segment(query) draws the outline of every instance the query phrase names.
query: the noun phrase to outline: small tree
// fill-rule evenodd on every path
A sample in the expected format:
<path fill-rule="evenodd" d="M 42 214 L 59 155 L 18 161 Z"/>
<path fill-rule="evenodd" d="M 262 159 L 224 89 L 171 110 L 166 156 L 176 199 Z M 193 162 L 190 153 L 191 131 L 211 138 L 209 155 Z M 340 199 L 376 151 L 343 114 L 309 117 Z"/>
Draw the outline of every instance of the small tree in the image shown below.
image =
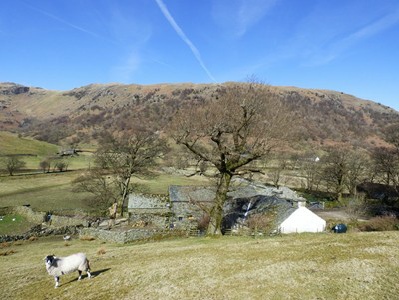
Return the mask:
<path fill-rule="evenodd" d="M 284 157 L 280 156 L 275 159 L 277 160 L 276 164 L 271 172 L 271 177 L 273 184 L 276 188 L 279 188 L 282 172 L 287 169 L 288 163 L 288 159 Z"/>
<path fill-rule="evenodd" d="M 68 167 L 68 162 L 64 160 L 60 160 L 55 163 L 54 168 L 58 170 L 60 172 L 67 171 Z"/>
<path fill-rule="evenodd" d="M 299 167 L 303 177 L 305 178 L 305 187 L 307 191 L 316 191 L 320 188 L 319 187 L 322 177 L 322 163 L 319 159 L 319 158 L 314 155 L 310 154 L 308 154 L 301 158 L 301 159 Z"/>
<path fill-rule="evenodd" d="M 356 187 L 361 183 L 365 181 L 369 178 L 370 168 L 368 167 L 370 164 L 369 155 L 359 149 L 356 150 L 349 152 L 347 161 L 348 167 L 348 171 L 346 177 L 346 185 L 348 190 L 351 195 L 355 197 L 357 193 Z"/>
<path fill-rule="evenodd" d="M 166 141 L 160 137 L 159 132 L 155 132 L 147 128 L 137 126 L 134 132 L 130 133 L 117 134 L 105 133 L 100 141 L 98 150 L 95 154 L 95 159 L 96 165 L 112 174 L 112 183 L 118 192 L 117 203 L 121 214 L 123 214 L 123 207 L 124 201 L 131 190 L 131 180 L 132 176 L 142 174 L 148 174 L 149 168 L 155 165 L 157 161 L 167 150 Z"/>
<path fill-rule="evenodd" d="M 115 188 L 112 181 L 111 176 L 107 176 L 107 175 L 102 169 L 96 168 L 92 168 L 84 174 L 80 176 L 73 181 L 74 192 L 86 192 L 92 194 L 93 196 L 90 203 L 104 211 L 110 206 L 110 205 L 118 200 L 117 197 L 118 193 Z"/>
<path fill-rule="evenodd" d="M 328 190 L 329 190 L 335 194 L 337 202 L 343 205 L 343 195 L 347 182 L 347 177 L 349 169 L 348 162 L 348 149 L 340 148 L 330 149 L 330 150 L 327 156 L 323 158 L 323 163 L 324 167 L 322 176 Z"/>
<path fill-rule="evenodd" d="M 15 156 L 10 156 L 6 158 L 3 161 L 4 168 L 6 169 L 10 176 L 13 176 L 15 172 L 23 168 L 26 164 L 24 161 Z"/>
<path fill-rule="evenodd" d="M 50 160 L 49 159 L 45 159 L 39 163 L 39 165 L 40 169 L 44 172 L 42 173 L 48 173 L 50 172 L 51 164 Z"/>

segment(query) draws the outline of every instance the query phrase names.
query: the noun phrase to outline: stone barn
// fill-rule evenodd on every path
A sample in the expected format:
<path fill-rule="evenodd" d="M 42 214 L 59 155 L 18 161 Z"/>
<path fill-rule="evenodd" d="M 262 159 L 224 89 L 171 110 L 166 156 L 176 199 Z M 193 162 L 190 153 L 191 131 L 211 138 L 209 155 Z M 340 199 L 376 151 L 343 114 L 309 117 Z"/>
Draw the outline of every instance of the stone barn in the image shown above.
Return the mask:
<path fill-rule="evenodd" d="M 189 227 L 196 228 L 206 216 L 206 209 L 213 203 L 215 195 L 215 190 L 209 187 L 186 186 L 173 185 L 169 187 L 169 196 L 172 214 L 174 218 L 172 226 L 176 226 L 179 228 L 185 228 Z"/>
<path fill-rule="evenodd" d="M 171 214 L 171 210 L 167 196 L 157 195 L 147 195 L 135 193 L 132 193 L 128 195 L 127 210 L 129 217 L 129 223 L 136 227 L 146 227 L 150 226 L 158 228 L 167 228 Z"/>
<path fill-rule="evenodd" d="M 251 218 L 255 216 L 264 216 L 270 220 L 270 232 L 290 233 L 295 232 L 320 232 L 325 230 L 326 222 L 306 207 L 306 200 L 300 197 L 291 189 L 284 187 L 276 188 L 236 178 L 223 208 L 224 212 L 222 227 L 222 232 L 232 231 L 238 228 L 249 229 Z M 171 185 L 169 189 L 169 196 L 136 194 L 129 194 L 127 211 L 129 215 L 129 223 L 135 225 L 144 227 L 151 226 L 158 228 L 181 229 L 204 229 L 207 224 L 207 212 L 212 205 L 216 194 L 215 187 L 191 186 L 185 186 Z"/>

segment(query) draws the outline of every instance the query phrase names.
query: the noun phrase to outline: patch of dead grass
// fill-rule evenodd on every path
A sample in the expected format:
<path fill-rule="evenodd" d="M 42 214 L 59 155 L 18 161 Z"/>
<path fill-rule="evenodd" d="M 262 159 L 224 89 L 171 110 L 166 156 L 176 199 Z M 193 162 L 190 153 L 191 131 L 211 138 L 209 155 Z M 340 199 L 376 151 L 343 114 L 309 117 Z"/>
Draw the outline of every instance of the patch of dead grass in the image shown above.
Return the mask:
<path fill-rule="evenodd" d="M 16 253 L 16 251 L 12 249 L 10 250 L 2 251 L 0 252 L 0 256 L 8 256 Z"/>

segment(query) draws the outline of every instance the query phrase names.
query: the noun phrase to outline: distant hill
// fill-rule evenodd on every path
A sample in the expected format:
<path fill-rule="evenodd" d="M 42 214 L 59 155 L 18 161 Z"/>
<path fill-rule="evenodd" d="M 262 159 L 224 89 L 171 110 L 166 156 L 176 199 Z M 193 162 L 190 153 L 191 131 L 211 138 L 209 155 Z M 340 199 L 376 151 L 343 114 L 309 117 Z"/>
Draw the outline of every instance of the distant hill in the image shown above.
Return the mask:
<path fill-rule="evenodd" d="M 93 84 L 67 91 L 52 91 L 34 87 L 28 87 L 12 83 L 0 83 L 0 130 L 22 132 L 37 139 L 57 144 L 62 141 L 68 141 L 72 143 L 86 143 L 96 139 L 104 129 L 129 129 L 131 119 L 154 117 L 162 124 L 167 124 L 179 107 L 217 97 L 227 84 L 159 84 L 153 85 Z M 300 139 L 307 145 L 316 146 L 340 143 L 349 143 L 365 148 L 384 145 L 382 132 L 387 125 L 399 122 L 399 112 L 380 104 L 340 92 L 324 90 L 272 86 L 272 90 L 295 111 L 297 116 L 301 121 Z"/>

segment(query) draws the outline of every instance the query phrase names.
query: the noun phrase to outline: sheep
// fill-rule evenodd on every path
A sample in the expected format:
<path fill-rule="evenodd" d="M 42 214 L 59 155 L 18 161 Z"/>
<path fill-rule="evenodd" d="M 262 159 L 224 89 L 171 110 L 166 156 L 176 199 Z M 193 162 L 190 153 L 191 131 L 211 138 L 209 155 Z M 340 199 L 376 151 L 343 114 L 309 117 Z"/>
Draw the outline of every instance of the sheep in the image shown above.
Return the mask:
<path fill-rule="evenodd" d="M 59 287 L 59 276 L 73 272 L 78 270 L 79 275 L 78 280 L 81 280 L 82 275 L 82 271 L 86 272 L 89 278 L 93 277 L 90 272 L 90 268 L 89 261 L 84 253 L 79 253 L 64 257 L 56 257 L 53 255 L 49 255 L 44 258 L 47 271 L 49 275 L 54 276 L 55 282 L 55 288 Z"/>

